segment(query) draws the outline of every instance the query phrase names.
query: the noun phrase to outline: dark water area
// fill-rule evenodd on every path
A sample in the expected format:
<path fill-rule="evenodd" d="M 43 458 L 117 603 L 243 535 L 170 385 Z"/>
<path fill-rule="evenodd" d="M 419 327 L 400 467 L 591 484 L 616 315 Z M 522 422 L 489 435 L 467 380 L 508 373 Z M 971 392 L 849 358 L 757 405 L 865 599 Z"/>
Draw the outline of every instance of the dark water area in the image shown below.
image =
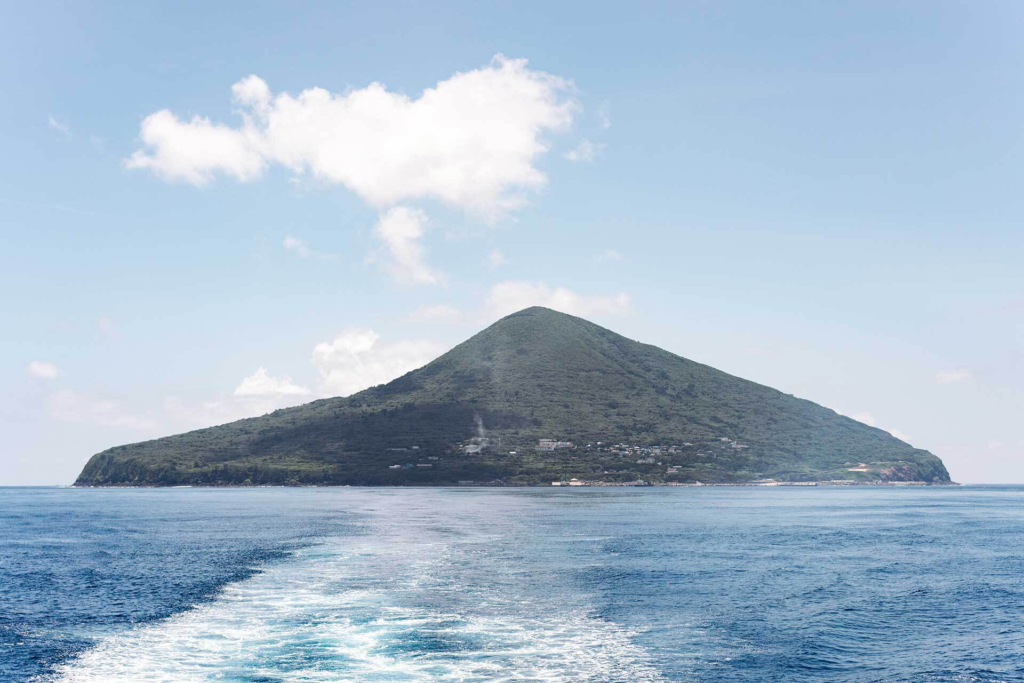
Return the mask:
<path fill-rule="evenodd" d="M 97 490 L 0 488 L 0 681 L 275 681 L 1024 681 L 1024 487 L 976 487 L 858 488 L 390 489 L 185 489 Z"/>
<path fill-rule="evenodd" d="M 45 488 L 0 488 L 0 681 L 29 680 L 92 644 L 97 638 L 135 624 L 162 619 L 208 599 L 223 585 L 250 577 L 264 563 L 284 558 L 288 551 L 342 528 L 344 517 L 261 489 L 248 490 L 242 495 L 217 495 L 216 490 L 187 496 L 185 491 L 115 490 L 91 491 Z"/>

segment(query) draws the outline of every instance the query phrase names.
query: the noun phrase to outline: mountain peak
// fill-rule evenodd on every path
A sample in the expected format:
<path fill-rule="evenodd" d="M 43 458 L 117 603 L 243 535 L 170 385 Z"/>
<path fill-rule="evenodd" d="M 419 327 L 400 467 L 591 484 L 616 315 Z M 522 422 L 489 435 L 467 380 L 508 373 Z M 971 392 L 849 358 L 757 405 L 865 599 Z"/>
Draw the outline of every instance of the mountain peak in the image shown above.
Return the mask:
<path fill-rule="evenodd" d="M 559 321 L 567 322 L 572 321 L 577 321 L 593 325 L 588 321 L 554 309 L 540 306 L 531 306 L 507 315 L 495 322 L 491 327 L 508 324 L 519 325 L 543 322 L 549 324 Z"/>
<path fill-rule="evenodd" d="M 522 315 L 535 315 L 552 314 L 562 316 L 569 316 L 569 314 L 545 307 L 537 305 L 522 309 L 505 317 L 507 318 L 511 318 Z"/>

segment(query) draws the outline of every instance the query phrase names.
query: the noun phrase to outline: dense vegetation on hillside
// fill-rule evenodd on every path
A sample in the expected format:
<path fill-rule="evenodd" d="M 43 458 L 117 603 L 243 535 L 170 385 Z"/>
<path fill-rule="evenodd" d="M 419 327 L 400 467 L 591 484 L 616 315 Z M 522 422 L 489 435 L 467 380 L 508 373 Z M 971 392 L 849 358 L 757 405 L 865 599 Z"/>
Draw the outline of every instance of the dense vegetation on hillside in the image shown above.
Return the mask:
<path fill-rule="evenodd" d="M 465 481 L 516 484 L 544 483 L 571 478 L 611 481 L 734 481 L 879 480 L 950 481 L 938 457 L 828 409 L 621 336 L 582 319 L 541 308 L 530 308 L 502 319 L 423 368 L 346 398 L 326 399 L 259 417 L 152 441 L 112 448 L 93 457 L 79 476 L 78 485 L 305 484 L 402 485 L 449 484 Z M 545 452 L 537 449 L 539 438 L 572 442 L 573 446 Z"/>

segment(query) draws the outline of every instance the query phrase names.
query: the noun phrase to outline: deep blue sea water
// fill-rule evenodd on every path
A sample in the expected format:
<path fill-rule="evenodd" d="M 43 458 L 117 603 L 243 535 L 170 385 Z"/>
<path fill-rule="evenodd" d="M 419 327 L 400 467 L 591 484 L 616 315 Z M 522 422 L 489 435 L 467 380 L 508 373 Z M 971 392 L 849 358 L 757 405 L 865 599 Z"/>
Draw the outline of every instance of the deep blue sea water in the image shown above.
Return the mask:
<path fill-rule="evenodd" d="M 264 683 L 414 681 L 1024 681 L 1024 487 L 861 488 L 389 489 L 189 489 L 153 490 L 0 489 L 0 681 L 92 682 L 209 681 Z"/>

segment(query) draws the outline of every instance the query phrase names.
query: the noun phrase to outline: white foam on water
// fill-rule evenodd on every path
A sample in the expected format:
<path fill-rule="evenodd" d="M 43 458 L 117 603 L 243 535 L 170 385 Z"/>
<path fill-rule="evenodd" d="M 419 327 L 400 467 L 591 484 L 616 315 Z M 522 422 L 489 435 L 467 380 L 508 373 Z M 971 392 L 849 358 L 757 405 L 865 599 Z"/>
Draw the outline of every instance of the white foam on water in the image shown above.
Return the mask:
<path fill-rule="evenodd" d="M 105 639 L 58 670 L 53 680 L 62 683 L 170 683 L 258 681 L 289 683 L 408 681 L 654 682 L 664 680 L 626 628 L 592 616 L 582 595 L 550 602 L 517 594 L 514 581 L 485 594 L 470 592 L 463 564 L 467 561 L 443 543 L 376 542 L 359 544 L 349 539 L 334 539 L 304 550 L 246 580 L 226 586 L 214 600 L 168 619 L 141 626 Z"/>

